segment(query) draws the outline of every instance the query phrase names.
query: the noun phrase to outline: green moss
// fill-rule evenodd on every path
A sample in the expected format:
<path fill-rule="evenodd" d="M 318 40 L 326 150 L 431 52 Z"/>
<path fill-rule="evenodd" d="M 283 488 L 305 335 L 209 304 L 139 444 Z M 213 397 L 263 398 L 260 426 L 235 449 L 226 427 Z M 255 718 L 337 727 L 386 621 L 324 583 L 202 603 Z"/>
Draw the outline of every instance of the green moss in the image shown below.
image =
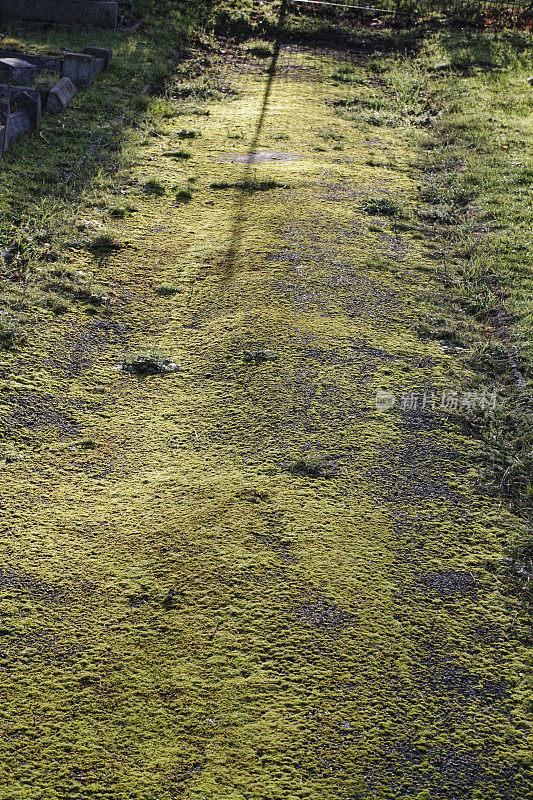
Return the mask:
<path fill-rule="evenodd" d="M 72 313 L 66 322 L 43 313 L 39 337 L 7 361 L 0 402 L 9 424 L 9 444 L 22 458 L 0 461 L 5 509 L 0 575 L 3 703 L 0 798 L 223 798 L 232 799 L 441 797 L 444 792 L 506 800 L 511 764 L 518 788 L 530 723 L 522 704 L 525 649 L 510 626 L 519 604 L 503 594 L 491 567 L 519 520 L 496 499 L 480 493 L 467 473 L 475 468 L 479 449 L 455 417 L 440 409 L 442 392 L 467 386 L 472 374 L 434 339 L 417 334 L 421 313 L 434 309 L 440 286 L 425 242 L 410 231 L 369 230 L 360 199 L 383 190 L 410 215 L 417 204 L 417 175 L 410 174 L 417 147 L 409 125 L 380 132 L 399 169 L 367 164 L 368 128 L 337 116 L 327 101 L 332 86 L 316 79 L 336 70 L 335 58 L 319 52 L 282 50 L 283 62 L 298 68 L 282 70 L 272 85 L 263 128 L 257 128 L 267 78 L 232 70 L 233 100 L 199 106 L 198 135 L 190 144 L 196 180 L 194 202 L 177 204 L 173 192 L 156 197 L 141 190 L 154 173 L 164 186 L 182 186 L 189 165 L 161 157 L 177 123 L 162 118 L 158 136 L 146 138 L 121 186 L 135 197 L 137 213 L 108 223 L 124 247 L 95 255 L 80 247 L 61 256 L 111 291 L 117 312 L 91 322 Z M 247 166 L 226 160 L 231 125 L 245 132 L 240 152 L 271 149 L 272 136 L 282 131 L 298 159 Z M 180 363 L 179 379 L 153 375 L 146 381 L 120 371 L 125 353 L 155 349 Z M 315 150 L 316 130 L 335 126 L 350 157 Z M 387 411 L 375 407 L 378 389 L 392 392 L 397 403 Z M 250 179 L 277 183 L 274 191 L 244 191 Z M 416 414 L 405 399 L 427 391 L 426 406 Z M 278 355 L 245 363 L 243 352 Z M 99 205 L 83 207 L 83 215 L 98 221 Z M 212 192 L 217 180 L 237 188 L 230 192 Z"/>

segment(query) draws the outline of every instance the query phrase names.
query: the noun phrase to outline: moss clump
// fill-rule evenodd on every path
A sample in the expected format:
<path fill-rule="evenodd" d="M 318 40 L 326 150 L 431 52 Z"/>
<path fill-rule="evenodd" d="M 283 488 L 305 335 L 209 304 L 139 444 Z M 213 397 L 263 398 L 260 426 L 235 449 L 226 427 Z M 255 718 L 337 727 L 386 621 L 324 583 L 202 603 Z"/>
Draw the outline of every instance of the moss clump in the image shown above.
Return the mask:
<path fill-rule="evenodd" d="M 186 203 L 193 199 L 193 192 L 190 187 L 178 188 L 175 195 L 177 203 Z"/>
<path fill-rule="evenodd" d="M 370 198 L 363 204 L 362 209 L 365 213 L 372 215 L 395 216 L 400 213 L 401 209 L 397 201 L 387 198 Z"/>
<path fill-rule="evenodd" d="M 26 342 L 27 338 L 19 323 L 10 316 L 4 312 L 0 312 L 0 349 L 12 349 Z"/>
<path fill-rule="evenodd" d="M 166 283 L 158 286 L 155 290 L 158 295 L 163 297 L 168 296 L 166 297 L 172 296 L 181 291 L 180 288 L 175 286 L 171 284 Z"/>
<path fill-rule="evenodd" d="M 243 357 L 245 363 L 252 363 L 257 365 L 269 361 L 276 361 L 278 358 L 278 354 L 272 350 L 244 350 Z"/>
<path fill-rule="evenodd" d="M 106 231 L 93 238 L 87 246 L 87 249 L 95 253 L 99 253 L 109 251 L 118 250 L 121 248 L 121 244 L 116 234 L 112 231 Z"/>
<path fill-rule="evenodd" d="M 273 189 L 282 187 L 284 185 L 274 179 L 244 178 L 236 182 L 220 181 L 215 181 L 211 183 L 211 188 L 220 190 L 232 188 L 247 192 L 259 192 L 268 191 Z"/>
<path fill-rule="evenodd" d="M 152 178 L 145 182 L 143 189 L 145 193 L 159 197 L 163 196 L 166 190 L 164 185 L 158 178 Z"/>
<path fill-rule="evenodd" d="M 143 377 L 154 375 L 160 375 L 178 372 L 181 370 L 180 365 L 170 359 L 162 357 L 154 353 L 148 353 L 146 354 L 140 354 L 132 358 L 123 360 L 121 367 L 122 371 L 131 374 L 137 375 Z"/>
<path fill-rule="evenodd" d="M 189 129 L 181 129 L 176 132 L 176 136 L 180 139 L 195 139 L 199 135 L 198 131 Z"/>
<path fill-rule="evenodd" d="M 289 465 L 289 471 L 294 474 L 312 478 L 330 478 L 335 476 L 338 472 L 339 467 L 338 462 L 333 459 L 322 458 L 315 456 L 306 456 L 297 459 Z"/>

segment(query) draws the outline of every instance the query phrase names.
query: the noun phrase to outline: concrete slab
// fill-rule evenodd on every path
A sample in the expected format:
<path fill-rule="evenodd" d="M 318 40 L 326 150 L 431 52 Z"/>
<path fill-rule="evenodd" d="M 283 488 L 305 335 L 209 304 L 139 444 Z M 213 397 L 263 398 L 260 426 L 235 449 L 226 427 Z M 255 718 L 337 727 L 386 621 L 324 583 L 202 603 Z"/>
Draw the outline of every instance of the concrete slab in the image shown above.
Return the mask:
<path fill-rule="evenodd" d="M 36 66 L 20 58 L 8 57 L 4 58 L 0 57 L 0 81 L 13 84 L 25 85 L 33 83 L 38 69 Z"/>
<path fill-rule="evenodd" d="M 95 76 L 101 73 L 105 68 L 105 60 L 102 58 L 95 58 L 95 67 L 94 65 Z"/>
<path fill-rule="evenodd" d="M 28 115 L 33 126 L 37 128 L 40 126 L 41 114 L 41 93 L 32 87 L 20 86 L 0 83 L 0 98 L 6 99 L 8 107 L 13 111 L 25 110 Z"/>
<path fill-rule="evenodd" d="M 40 127 L 41 119 L 41 93 L 31 87 L 21 87 L 10 84 L 0 84 L 0 124 L 6 128 L 4 145 L 5 149 L 16 134 L 16 128 L 23 124 L 16 114 L 24 114 L 28 121 L 30 129 Z M 11 122 L 14 117 L 16 122 Z"/>
<path fill-rule="evenodd" d="M 0 18 L 26 20 L 24 21 L 52 22 L 70 24 L 90 25 L 100 27 L 116 28 L 118 20 L 118 2 L 114 1 L 94 0 L 2 0 L 0 8 Z"/>
<path fill-rule="evenodd" d="M 63 77 L 58 82 L 51 90 L 48 97 L 46 109 L 47 113 L 54 114 L 61 113 L 68 105 L 72 99 L 77 93 L 76 87 L 71 79 L 67 77 Z"/>
<path fill-rule="evenodd" d="M 3 128 L 3 132 L 1 138 L 0 156 L 2 155 L 6 147 L 6 134 L 9 123 L 10 111 L 10 106 L 8 102 L 4 102 L 0 99 L 0 127 Z M 1 91 L 0 93 L 0 97 L 1 99 Z"/>

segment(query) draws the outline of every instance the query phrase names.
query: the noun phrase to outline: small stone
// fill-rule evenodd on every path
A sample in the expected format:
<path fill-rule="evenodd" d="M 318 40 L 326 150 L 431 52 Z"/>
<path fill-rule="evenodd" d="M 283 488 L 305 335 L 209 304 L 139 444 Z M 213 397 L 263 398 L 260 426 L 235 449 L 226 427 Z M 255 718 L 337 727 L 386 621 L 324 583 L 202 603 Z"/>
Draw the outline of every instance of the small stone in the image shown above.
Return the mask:
<path fill-rule="evenodd" d="M 531 76 L 527 78 L 527 82 L 531 85 L 533 85 L 533 76 Z"/>
<path fill-rule="evenodd" d="M 62 113 L 73 98 L 77 93 L 76 87 L 71 79 L 67 77 L 63 77 L 58 82 L 50 91 L 47 102 L 46 111 L 51 114 Z"/>

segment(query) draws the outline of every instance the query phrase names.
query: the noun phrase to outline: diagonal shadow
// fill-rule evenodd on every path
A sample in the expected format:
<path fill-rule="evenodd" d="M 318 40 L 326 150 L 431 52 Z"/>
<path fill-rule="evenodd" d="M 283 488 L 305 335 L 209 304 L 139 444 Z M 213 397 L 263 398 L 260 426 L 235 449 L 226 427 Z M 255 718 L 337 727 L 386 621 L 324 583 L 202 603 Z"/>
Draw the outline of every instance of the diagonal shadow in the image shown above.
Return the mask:
<path fill-rule="evenodd" d="M 273 86 L 276 75 L 281 46 L 281 34 L 284 22 L 287 15 L 288 0 L 282 0 L 277 22 L 274 49 L 270 65 L 267 71 L 268 77 L 265 87 L 261 107 L 254 134 L 247 153 L 241 184 L 237 190 L 233 215 L 233 225 L 229 245 L 224 261 L 224 278 L 228 279 L 234 276 L 236 261 L 241 245 L 243 234 L 244 210 L 250 191 L 247 187 L 252 177 L 253 161 L 261 135 L 268 109 Z"/>

